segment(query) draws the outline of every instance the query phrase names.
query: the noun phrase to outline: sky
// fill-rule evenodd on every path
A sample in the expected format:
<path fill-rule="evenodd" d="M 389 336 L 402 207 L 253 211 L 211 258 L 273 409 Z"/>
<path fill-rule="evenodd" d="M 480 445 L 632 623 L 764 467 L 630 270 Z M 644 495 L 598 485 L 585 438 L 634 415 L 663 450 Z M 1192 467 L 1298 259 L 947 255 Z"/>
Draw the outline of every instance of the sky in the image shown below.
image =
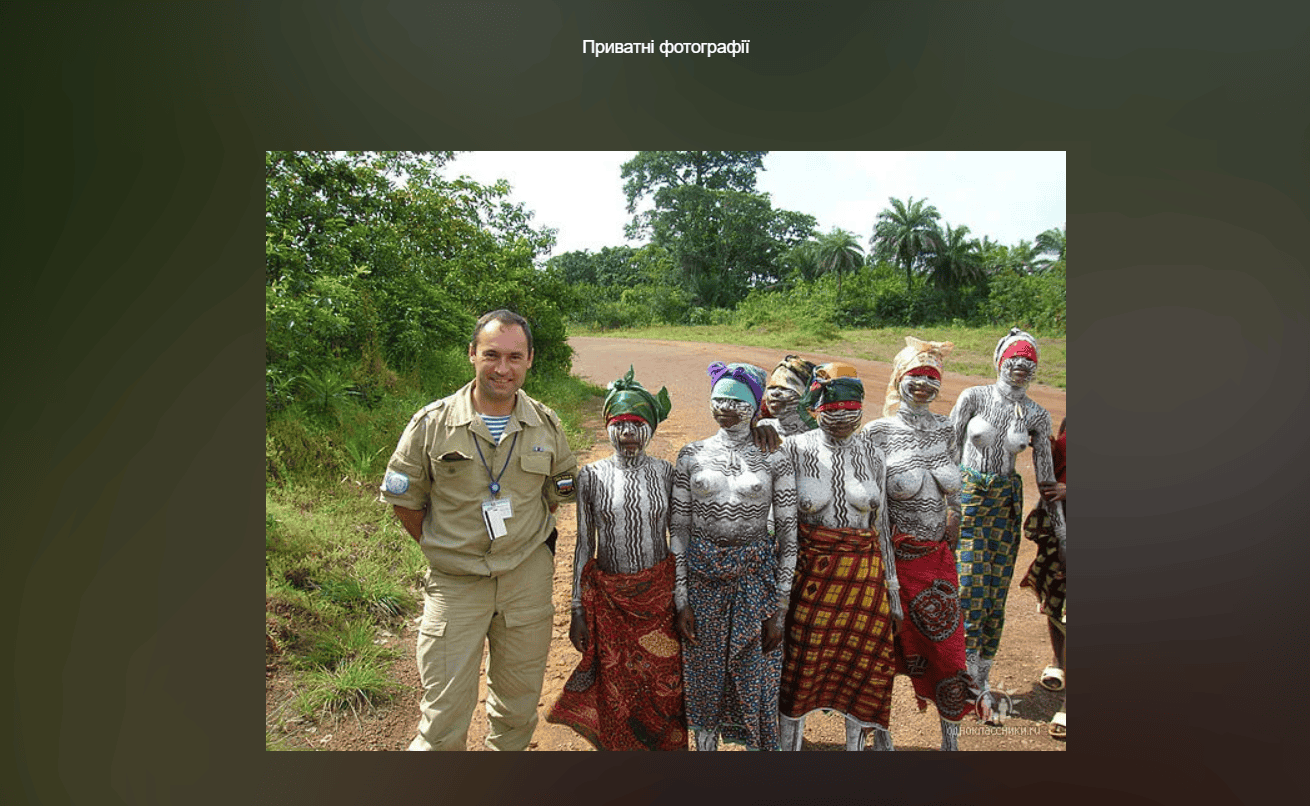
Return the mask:
<path fill-rule="evenodd" d="M 1010 246 L 1022 239 L 1032 242 L 1041 231 L 1065 225 L 1066 168 L 1064 151 L 1034 152 L 773 152 L 763 158 L 764 170 L 758 174 L 757 190 L 771 195 L 773 207 L 814 215 L 820 233 L 839 227 L 855 233 L 866 250 L 877 213 L 888 207 L 889 197 L 927 199 L 951 226 L 967 225 L 973 238 L 987 237 Z M 557 240 L 553 255 L 584 249 L 595 252 L 606 246 L 641 245 L 624 239 L 623 227 L 629 221 L 619 167 L 637 152 L 486 152 L 462 152 L 442 170 L 447 177 L 463 175 L 485 184 L 504 178 L 512 185 L 511 201 L 522 202 L 534 213 L 533 224 L 557 229 Z"/>

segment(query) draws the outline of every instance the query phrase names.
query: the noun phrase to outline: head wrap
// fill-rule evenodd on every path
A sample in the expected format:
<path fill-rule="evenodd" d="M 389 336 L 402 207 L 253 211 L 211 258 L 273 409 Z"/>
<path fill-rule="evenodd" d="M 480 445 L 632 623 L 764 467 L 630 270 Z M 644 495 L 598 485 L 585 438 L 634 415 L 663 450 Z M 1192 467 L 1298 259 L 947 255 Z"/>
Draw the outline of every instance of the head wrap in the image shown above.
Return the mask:
<path fill-rule="evenodd" d="M 765 375 L 762 369 L 751 364 L 739 363 L 724 364 L 720 362 L 714 362 L 706 369 L 711 381 L 711 397 L 729 397 L 751 403 L 758 413 L 765 390 Z"/>
<path fill-rule="evenodd" d="M 893 366 L 884 401 L 883 416 L 889 416 L 900 404 L 899 384 L 906 375 L 927 374 L 941 380 L 945 357 L 953 350 L 953 342 L 938 342 L 921 340 L 913 336 L 905 336 L 905 346 L 893 359 Z"/>
<path fill-rule="evenodd" d="M 1030 358 L 1034 363 L 1038 362 L 1038 349 L 1034 337 L 1014 326 L 1009 332 L 998 341 L 994 354 L 994 365 L 998 370 L 1005 359 L 1016 356 Z"/>
<path fill-rule="evenodd" d="M 659 423 L 667 417 L 671 409 L 671 404 L 666 387 L 662 387 L 657 395 L 653 395 L 634 379 L 634 370 L 630 364 L 630 369 L 622 378 L 612 381 L 608 386 L 608 393 L 603 404 L 603 417 L 607 423 L 617 417 L 636 416 L 650 425 L 653 433 Z"/>
<path fill-rule="evenodd" d="M 782 387 L 794 390 L 799 395 L 803 395 L 810 384 L 816 366 L 811 362 L 795 355 L 787 355 L 777 366 L 769 377 L 767 387 Z"/>
<path fill-rule="evenodd" d="M 838 361 L 825 363 L 815 368 L 815 380 L 824 379 L 831 379 L 841 377 L 855 378 L 859 376 L 855 367 L 848 363 Z"/>
<path fill-rule="evenodd" d="M 864 393 L 862 381 L 856 377 L 856 371 L 853 366 L 840 362 L 834 362 L 817 367 L 814 381 L 799 402 L 802 418 L 810 427 L 818 426 L 808 411 L 818 411 L 830 409 L 861 409 Z"/>

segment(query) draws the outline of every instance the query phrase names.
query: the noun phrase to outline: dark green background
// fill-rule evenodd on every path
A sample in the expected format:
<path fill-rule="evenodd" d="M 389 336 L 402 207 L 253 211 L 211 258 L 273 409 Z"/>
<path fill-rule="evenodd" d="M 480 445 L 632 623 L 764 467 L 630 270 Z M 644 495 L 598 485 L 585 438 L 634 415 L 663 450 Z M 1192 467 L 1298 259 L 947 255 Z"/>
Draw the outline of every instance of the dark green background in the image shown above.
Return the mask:
<path fill-rule="evenodd" d="M 1283 3 L 1209 7 L 1102 2 L 1072 10 L 1049 3 L 859 4 L 560 3 L 439 7 L 411 1 L 360 12 L 343 5 L 5 5 L 5 75 L 19 102 L 6 118 L 21 181 L 7 183 L 4 438 L 7 642 L 14 650 L 6 713 L 15 768 L 0 785 L 6 803 L 373 803 L 416 795 L 425 802 L 671 803 L 710 798 L 759 803 L 1218 802 L 1273 799 L 1291 768 L 1305 688 L 1290 651 L 1305 638 L 1302 466 L 1306 455 L 1307 250 L 1310 11 Z M 776 758 L 472 754 L 456 759 L 394 754 L 273 754 L 262 749 L 258 636 L 262 518 L 262 150 L 282 148 L 644 148 L 1057 149 L 1069 152 L 1071 408 L 1075 409 L 1074 736 L 1066 754 L 920 754 L 861 759 L 834 753 Z M 583 56 L 581 42 L 752 40 L 749 57 Z"/>

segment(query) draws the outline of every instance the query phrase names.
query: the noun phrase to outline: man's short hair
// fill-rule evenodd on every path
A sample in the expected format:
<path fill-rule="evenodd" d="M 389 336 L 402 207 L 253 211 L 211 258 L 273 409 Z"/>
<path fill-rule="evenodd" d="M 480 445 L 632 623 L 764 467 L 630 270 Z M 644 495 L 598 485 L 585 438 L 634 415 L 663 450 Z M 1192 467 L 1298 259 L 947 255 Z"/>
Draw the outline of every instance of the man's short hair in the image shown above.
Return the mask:
<path fill-rule="evenodd" d="M 470 346 L 475 348 L 479 334 L 487 324 L 493 321 L 499 321 L 502 326 L 515 325 L 521 327 L 526 336 L 529 356 L 534 354 L 534 341 L 530 326 L 525 318 L 518 314 L 506 309 L 499 309 L 486 313 L 477 320 L 470 342 Z"/>

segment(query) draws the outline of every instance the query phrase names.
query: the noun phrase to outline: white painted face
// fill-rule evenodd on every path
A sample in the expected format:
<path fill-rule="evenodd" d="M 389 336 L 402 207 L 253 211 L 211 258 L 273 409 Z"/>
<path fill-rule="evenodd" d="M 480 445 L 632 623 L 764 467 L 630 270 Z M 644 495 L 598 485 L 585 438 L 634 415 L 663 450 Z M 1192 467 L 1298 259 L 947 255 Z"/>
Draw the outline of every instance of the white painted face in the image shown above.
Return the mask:
<path fill-rule="evenodd" d="M 766 390 L 765 399 L 771 414 L 776 417 L 781 413 L 794 409 L 800 396 L 796 390 L 781 386 L 773 386 Z"/>
<path fill-rule="evenodd" d="M 862 418 L 862 409 L 832 409 L 817 412 L 817 421 L 821 429 L 827 434 L 835 439 L 845 439 L 854 433 Z"/>
<path fill-rule="evenodd" d="M 755 412 L 755 408 L 751 403 L 728 397 L 711 397 L 711 409 L 712 415 L 721 428 L 729 428 L 741 422 L 749 422 Z"/>
<path fill-rule="evenodd" d="M 1037 367 L 1037 363 L 1028 358 L 1019 356 L 1013 356 L 1002 361 L 998 375 L 1001 379 L 1014 386 L 1025 387 L 1033 380 Z"/>
<path fill-rule="evenodd" d="M 607 429 L 609 439 L 616 452 L 622 456 L 633 457 L 639 455 L 644 449 L 653 435 L 650 425 L 643 421 L 621 420 L 610 421 Z"/>
<path fill-rule="evenodd" d="M 938 379 L 925 375 L 906 375 L 901 379 L 898 390 L 902 400 L 910 401 L 921 405 L 929 403 L 936 399 L 940 391 L 941 383 Z"/>

